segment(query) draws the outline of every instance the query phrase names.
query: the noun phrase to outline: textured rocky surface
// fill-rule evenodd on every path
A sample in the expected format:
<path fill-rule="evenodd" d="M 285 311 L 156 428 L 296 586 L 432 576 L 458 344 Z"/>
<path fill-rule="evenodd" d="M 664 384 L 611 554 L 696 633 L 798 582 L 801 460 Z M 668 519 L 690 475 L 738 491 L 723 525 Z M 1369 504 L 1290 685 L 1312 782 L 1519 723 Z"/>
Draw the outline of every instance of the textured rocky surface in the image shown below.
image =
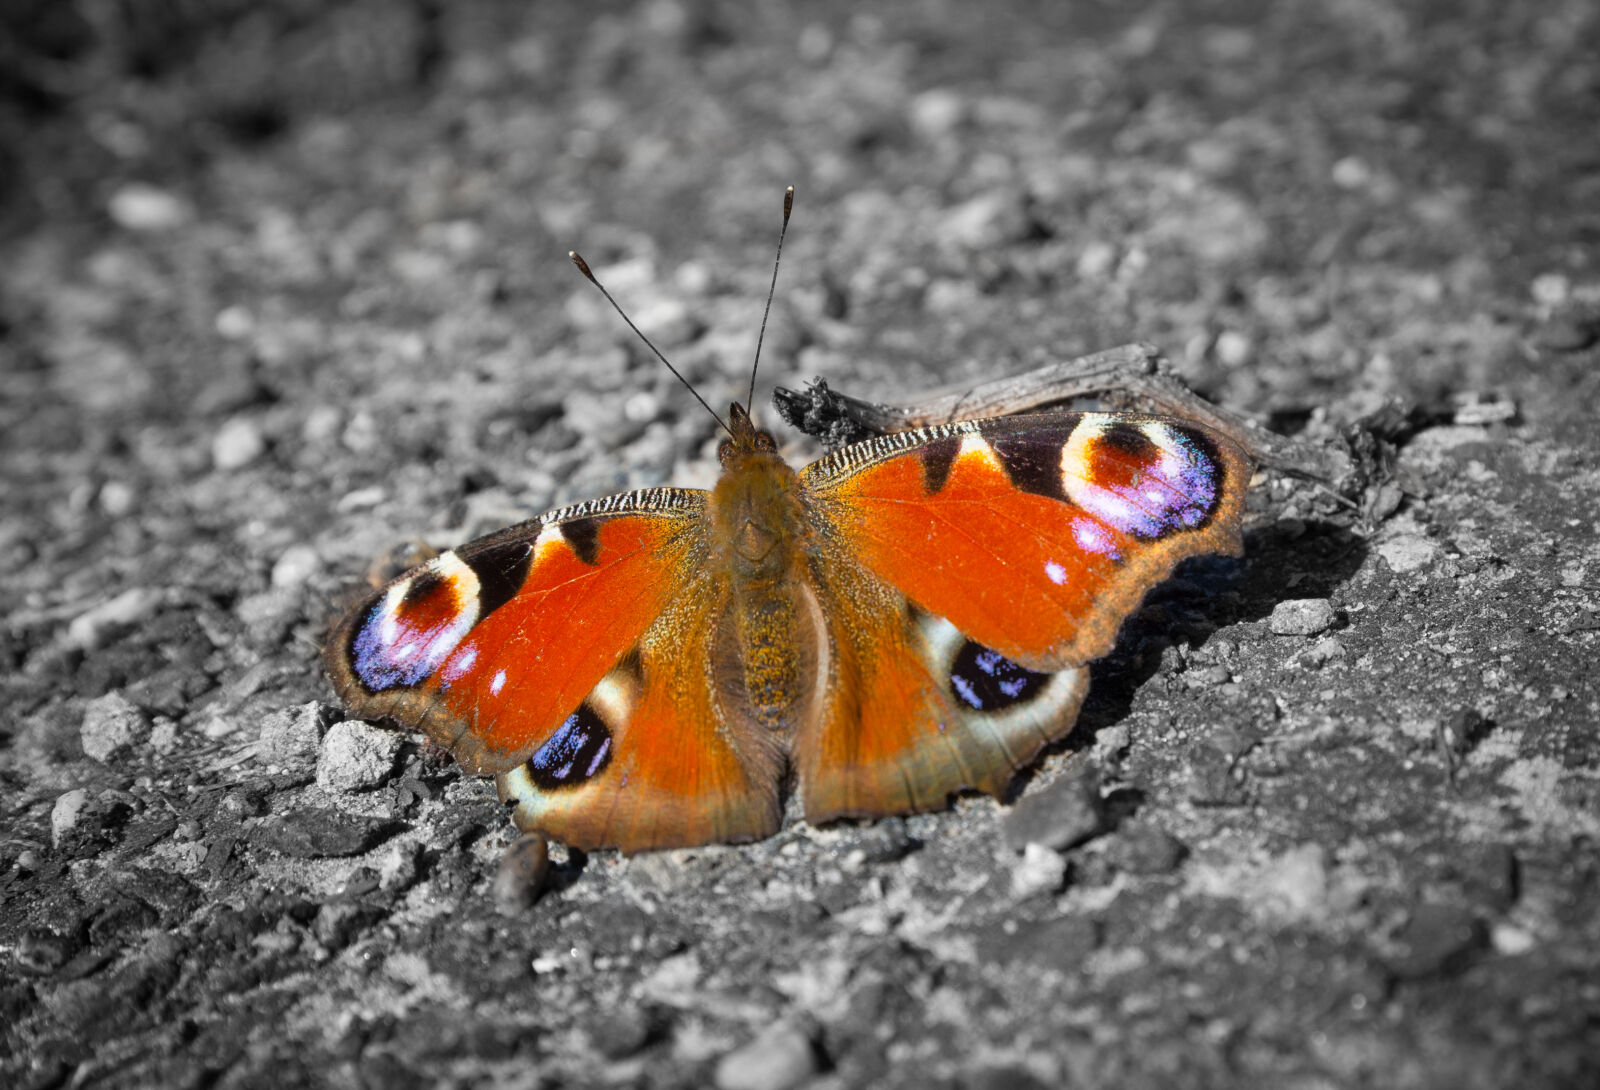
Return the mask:
<path fill-rule="evenodd" d="M 1506 7 L 1383 3 L 738 5 L 468 3 L 190 4 L 78 25 L 47 4 L 7 14 L 0 338 L 0 1081 L 7 1085 L 853 1085 L 1582 1086 L 1600 1061 L 1600 439 L 1600 317 L 1597 14 L 1586 0 Z M 1255 490 L 1245 558 L 1190 564 L 1151 597 L 1103 663 L 1076 734 L 1020 786 L 1023 808 L 967 797 L 942 814 L 821 830 L 794 823 L 766 843 L 630 858 L 566 855 L 495 878 L 511 835 L 490 790 L 418 746 L 344 726 L 315 664 L 320 636 L 367 571 L 567 501 L 711 474 L 712 427 L 564 261 L 575 245 L 714 404 L 742 394 L 785 184 L 799 190 L 762 387 L 823 375 L 839 390 L 885 398 L 1139 339 L 1160 343 L 1195 388 L 1309 442 L 1351 450 L 1367 474 L 1345 493 L 1270 472 Z"/>

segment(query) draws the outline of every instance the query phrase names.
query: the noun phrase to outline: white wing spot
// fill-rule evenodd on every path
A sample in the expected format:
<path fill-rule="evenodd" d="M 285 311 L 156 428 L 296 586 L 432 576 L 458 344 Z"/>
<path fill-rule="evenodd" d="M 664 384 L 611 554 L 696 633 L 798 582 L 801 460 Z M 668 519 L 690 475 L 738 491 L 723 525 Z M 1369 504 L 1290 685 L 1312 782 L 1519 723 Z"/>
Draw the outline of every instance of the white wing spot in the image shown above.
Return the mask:
<path fill-rule="evenodd" d="M 1052 559 L 1046 561 L 1045 570 L 1047 576 L 1054 584 L 1063 585 L 1067 582 L 1067 571 L 1061 564 Z"/>
<path fill-rule="evenodd" d="M 498 695 L 506 682 L 507 675 L 506 670 L 502 667 L 494 676 L 490 685 L 490 692 L 494 695 Z"/>

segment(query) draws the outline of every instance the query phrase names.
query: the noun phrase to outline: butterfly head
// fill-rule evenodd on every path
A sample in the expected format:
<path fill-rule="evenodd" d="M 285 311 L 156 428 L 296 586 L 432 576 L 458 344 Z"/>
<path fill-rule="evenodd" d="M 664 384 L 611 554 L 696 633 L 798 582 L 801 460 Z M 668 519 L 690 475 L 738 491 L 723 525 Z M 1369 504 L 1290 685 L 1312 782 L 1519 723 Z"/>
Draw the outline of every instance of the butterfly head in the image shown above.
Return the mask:
<path fill-rule="evenodd" d="M 776 441 L 771 434 L 757 427 L 746 409 L 739 402 L 733 402 L 730 407 L 728 421 L 729 437 L 723 440 L 718 449 L 718 460 L 726 469 L 755 456 L 774 455 L 777 449 Z"/>

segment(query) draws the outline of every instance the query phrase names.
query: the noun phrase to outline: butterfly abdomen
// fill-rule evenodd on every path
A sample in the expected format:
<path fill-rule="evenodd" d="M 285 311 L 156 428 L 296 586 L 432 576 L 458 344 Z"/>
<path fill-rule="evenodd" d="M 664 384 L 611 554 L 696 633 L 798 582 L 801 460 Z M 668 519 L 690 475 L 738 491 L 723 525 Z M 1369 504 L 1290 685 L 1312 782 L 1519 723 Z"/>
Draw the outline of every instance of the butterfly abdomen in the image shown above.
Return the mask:
<path fill-rule="evenodd" d="M 707 506 L 710 533 L 729 588 L 728 606 L 713 654 L 722 710 L 730 719 L 755 725 L 767 732 L 788 733 L 812 710 L 816 697 L 821 630 L 805 575 L 809 531 L 799 499 L 797 474 L 773 451 L 755 450 L 725 458 L 725 470 Z"/>

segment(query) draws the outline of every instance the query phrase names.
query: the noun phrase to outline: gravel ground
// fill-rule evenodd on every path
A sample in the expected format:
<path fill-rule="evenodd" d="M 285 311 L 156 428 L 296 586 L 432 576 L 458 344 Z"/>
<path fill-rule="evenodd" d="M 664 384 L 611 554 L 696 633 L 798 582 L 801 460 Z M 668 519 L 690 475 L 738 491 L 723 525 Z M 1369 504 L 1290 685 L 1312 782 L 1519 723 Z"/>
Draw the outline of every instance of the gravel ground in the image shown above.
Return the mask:
<path fill-rule="evenodd" d="M 1024 1086 L 1545 1087 L 1591 1085 L 1600 1056 L 1600 438 L 1599 12 L 1589 0 L 1506 6 L 1364 1 L 1182 4 L 297 3 L 13 6 L 1 40 L 0 285 L 0 1082 L 8 1086 Z M 1245 557 L 1187 564 L 1123 630 L 1068 744 L 1042 761 L 1009 806 L 972 796 L 935 815 L 818 829 L 796 822 L 759 844 L 632 857 L 555 852 L 536 902 L 496 865 L 514 839 L 491 791 L 409 737 L 342 720 L 316 662 L 321 638 L 368 573 L 564 502 L 712 474 L 713 427 L 564 260 L 575 246 L 714 404 L 742 394 L 786 183 L 799 190 L 758 398 L 819 375 L 844 392 L 889 399 L 1137 340 L 1159 343 L 1191 386 L 1359 469 L 1333 485 L 1268 471 L 1252 493 Z"/>

